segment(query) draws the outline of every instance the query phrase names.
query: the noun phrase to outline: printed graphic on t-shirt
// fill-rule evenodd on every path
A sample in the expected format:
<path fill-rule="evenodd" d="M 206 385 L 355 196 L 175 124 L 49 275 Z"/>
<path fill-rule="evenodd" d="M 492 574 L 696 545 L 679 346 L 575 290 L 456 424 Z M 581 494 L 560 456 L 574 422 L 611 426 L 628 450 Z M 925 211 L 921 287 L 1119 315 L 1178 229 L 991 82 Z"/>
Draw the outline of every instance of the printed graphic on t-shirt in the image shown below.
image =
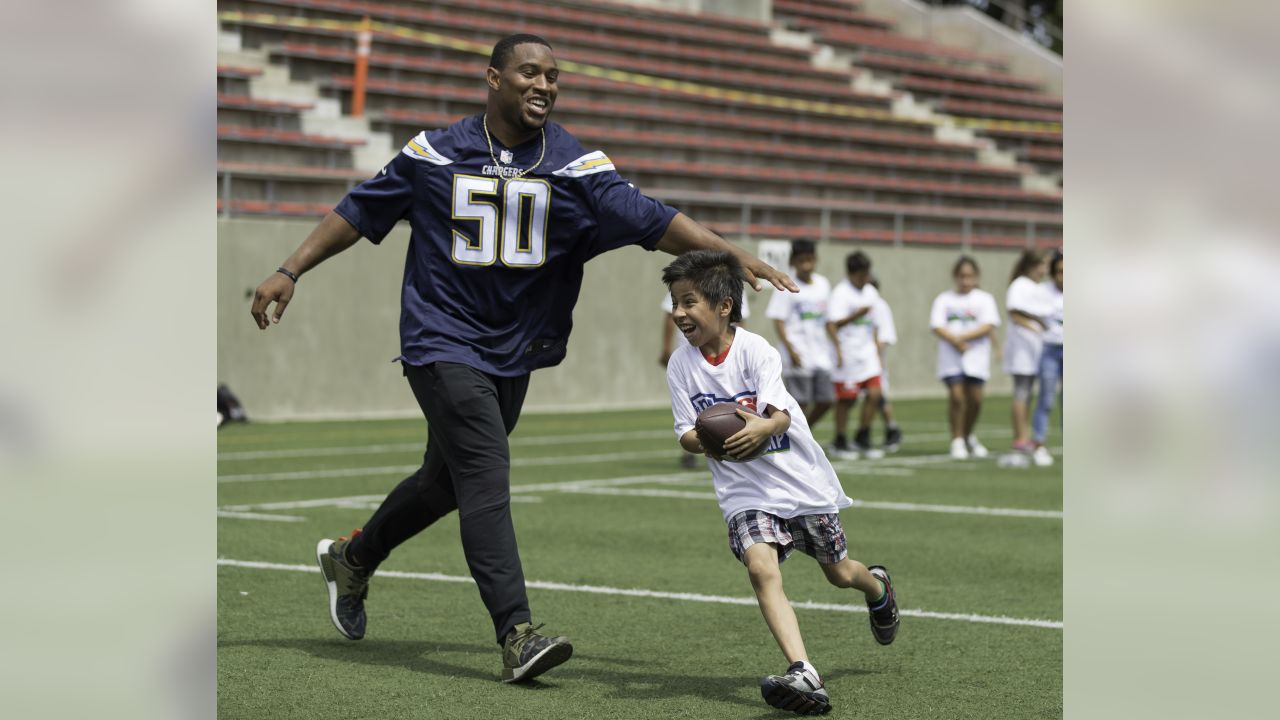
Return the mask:
<path fill-rule="evenodd" d="M 712 393 L 699 393 L 689 397 L 695 413 L 700 413 L 707 408 L 717 403 L 732 402 L 758 414 L 757 403 L 757 393 L 753 391 L 746 391 L 730 398 L 720 397 Z M 771 437 L 763 454 L 767 454 L 790 451 L 791 447 L 790 440 L 785 433 Z"/>

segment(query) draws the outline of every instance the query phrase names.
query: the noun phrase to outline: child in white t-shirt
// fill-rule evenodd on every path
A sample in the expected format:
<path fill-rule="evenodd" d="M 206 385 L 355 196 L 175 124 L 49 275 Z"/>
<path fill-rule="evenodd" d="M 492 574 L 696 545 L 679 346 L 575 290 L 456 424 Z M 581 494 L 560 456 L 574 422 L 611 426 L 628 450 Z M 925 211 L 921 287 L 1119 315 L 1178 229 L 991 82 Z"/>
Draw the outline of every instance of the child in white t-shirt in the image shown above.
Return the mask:
<path fill-rule="evenodd" d="M 728 527 L 730 549 L 747 568 L 763 616 L 790 665 L 784 674 L 768 676 L 761 681 L 762 696 L 770 705 L 804 714 L 817 714 L 831 709 L 823 682 L 808 658 L 794 613 L 784 593 L 779 566 L 795 549 L 815 557 L 831 585 L 861 590 L 869 605 L 872 634 L 881 645 L 893 642 L 898 626 L 897 602 L 889 573 L 881 566 L 868 567 L 848 557 L 838 510 L 851 505 L 834 471 L 810 431 L 804 415 L 783 384 L 780 354 L 761 337 L 732 324 L 739 318 L 744 276 L 740 263 L 729 253 L 698 250 L 682 255 L 664 269 L 663 278 L 674 298 L 673 321 L 689 343 L 674 351 L 666 368 L 676 435 L 682 447 L 691 452 L 705 453 L 694 428 L 699 411 L 717 402 L 737 402 L 746 427 L 725 442 L 726 457 L 708 456 L 715 492 Z M 754 455 L 761 445 L 767 445 L 763 454 L 751 460 L 736 461 Z"/>
<path fill-rule="evenodd" d="M 1048 466 L 1054 463 L 1053 457 L 1044 443 L 1048 432 L 1049 416 L 1053 409 L 1063 375 L 1063 255 L 1061 251 L 1056 251 L 1050 261 L 1049 272 L 1050 281 L 1045 283 L 1049 299 L 1050 312 L 1047 318 L 1048 326 L 1043 336 L 1044 345 L 1039 368 L 1039 387 L 1038 400 L 1032 422 L 1034 450 L 1033 458 L 1037 466 Z"/>
<path fill-rule="evenodd" d="M 668 293 L 663 295 L 660 305 L 662 316 L 661 350 L 659 360 L 659 364 L 665 368 L 674 349 L 673 340 L 676 329 L 671 317 L 673 306 L 671 297 Z M 694 469 L 697 465 L 697 455 L 682 451 L 679 462 L 681 467 L 687 469 Z M 742 306 L 742 318 L 738 325 L 743 325 L 750 316 L 749 304 L 744 302 Z"/>
<path fill-rule="evenodd" d="M 891 453 L 901 449 L 902 433 L 895 419 L 889 393 L 890 383 L 887 356 L 888 347 L 897 343 L 896 327 L 891 308 L 882 295 L 875 302 L 869 316 L 876 332 L 876 341 L 881 367 L 881 397 L 878 409 L 885 424 L 884 450 Z M 879 294 L 881 290 L 878 279 L 873 275 L 869 281 Z"/>
<path fill-rule="evenodd" d="M 835 399 L 832 377 L 834 351 L 826 332 L 826 310 L 831 287 L 826 277 L 814 272 L 817 262 L 816 245 L 810 240 L 796 240 L 792 242 L 790 262 L 799 293 L 775 289 L 767 307 L 766 316 L 772 320 L 780 343 L 779 350 L 783 365 L 783 380 L 788 391 L 798 402 L 811 427 L 817 424 L 831 407 Z"/>
<path fill-rule="evenodd" d="M 1021 254 L 1013 270 L 1006 298 L 1006 309 L 1009 318 L 1003 362 L 1004 369 L 1013 379 L 1012 418 L 1014 451 L 1030 455 L 1034 449 L 1030 436 L 1030 409 L 1034 384 L 1039 371 L 1040 358 L 1043 348 L 1043 334 L 1047 327 L 1047 317 L 1050 312 L 1049 297 L 1041 282 L 1047 271 L 1047 252 L 1042 249 L 1028 249 Z"/>
<path fill-rule="evenodd" d="M 833 289 L 828 305 L 827 331 L 836 348 L 836 366 L 834 374 L 836 401 L 835 416 L 836 434 L 833 453 L 837 458 L 849 459 L 871 454 L 870 425 L 881 399 L 881 367 L 875 327 L 869 314 L 880 295 L 869 282 L 871 261 L 864 253 L 858 251 L 846 256 L 847 277 Z M 864 391 L 866 395 L 852 449 L 848 444 L 846 432 L 850 413 L 857 399 Z"/>
<path fill-rule="evenodd" d="M 954 290 L 943 291 L 932 303 L 929 328 L 938 336 L 937 375 L 948 388 L 948 416 L 951 432 L 950 454 L 954 458 L 987 457 L 988 451 L 977 438 L 974 429 L 981 410 L 984 386 L 990 374 L 991 337 L 995 327 L 1000 324 L 998 309 L 993 295 L 977 288 L 980 276 L 978 265 L 972 257 L 961 256 L 953 268 Z"/>

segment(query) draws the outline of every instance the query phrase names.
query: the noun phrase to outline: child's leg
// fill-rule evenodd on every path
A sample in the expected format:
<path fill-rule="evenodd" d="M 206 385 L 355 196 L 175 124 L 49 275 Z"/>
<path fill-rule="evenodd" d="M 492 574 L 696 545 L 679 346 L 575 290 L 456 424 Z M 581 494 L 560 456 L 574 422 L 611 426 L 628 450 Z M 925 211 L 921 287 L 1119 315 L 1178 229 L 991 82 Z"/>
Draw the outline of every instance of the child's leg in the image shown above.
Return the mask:
<path fill-rule="evenodd" d="M 831 402 L 815 402 L 812 411 L 805 414 L 811 428 L 819 422 L 832 407 Z"/>
<path fill-rule="evenodd" d="M 1013 443 L 1015 447 L 1022 447 L 1030 442 L 1029 416 L 1029 410 L 1034 380 L 1034 376 L 1028 375 L 1014 375 L 1013 380 L 1012 418 L 1013 432 Z"/>
<path fill-rule="evenodd" d="M 846 557 L 837 563 L 820 565 L 829 582 L 836 587 L 845 588 L 854 588 L 863 592 L 868 602 L 874 602 L 881 598 L 885 590 L 882 582 L 869 572 L 865 565 L 850 558 Z"/>
<path fill-rule="evenodd" d="M 1034 413 L 1032 425 L 1033 433 L 1033 441 L 1038 445 L 1042 445 L 1047 435 L 1050 415 L 1054 407 L 1058 384 L 1061 374 L 1061 346 L 1046 346 L 1040 363 L 1038 402 Z"/>
<path fill-rule="evenodd" d="M 896 426 L 896 422 L 891 402 L 889 400 L 888 396 L 882 393 L 879 404 L 879 411 L 887 427 L 891 427 Z"/>
<path fill-rule="evenodd" d="M 837 442 L 842 438 L 847 438 L 847 431 L 848 419 L 853 402 L 854 401 L 841 398 L 836 400 L 834 415 L 836 436 Z"/>
<path fill-rule="evenodd" d="M 967 438 L 966 389 L 964 383 L 957 382 L 948 385 L 948 415 L 952 439 L 960 439 Z"/>
<path fill-rule="evenodd" d="M 984 385 L 963 383 L 963 390 L 965 407 L 963 411 L 963 433 L 954 437 L 968 438 L 973 433 L 982 406 L 984 391 Z"/>
<path fill-rule="evenodd" d="M 879 386 L 867 388 L 866 393 L 863 403 L 860 419 L 859 432 L 869 429 L 876 413 L 881 404 L 882 396 L 882 392 Z"/>
<path fill-rule="evenodd" d="M 764 619 L 789 663 L 808 659 L 803 643 L 795 614 L 783 591 L 776 546 L 771 543 L 756 543 L 745 549 L 744 560 Z"/>

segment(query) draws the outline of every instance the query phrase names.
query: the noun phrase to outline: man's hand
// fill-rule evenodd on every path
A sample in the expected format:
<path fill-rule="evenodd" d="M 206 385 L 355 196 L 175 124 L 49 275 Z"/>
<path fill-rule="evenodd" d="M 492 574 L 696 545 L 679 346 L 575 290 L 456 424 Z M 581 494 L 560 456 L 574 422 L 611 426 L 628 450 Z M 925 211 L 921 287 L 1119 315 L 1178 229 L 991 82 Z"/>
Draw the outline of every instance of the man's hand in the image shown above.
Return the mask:
<path fill-rule="evenodd" d="M 255 292 L 253 302 L 251 306 L 251 315 L 259 328 L 264 330 L 272 323 L 279 323 L 285 309 L 292 298 L 295 288 L 294 282 L 282 273 L 274 272 L 258 286 Z M 276 303 L 275 311 L 269 323 L 267 312 L 268 308 L 272 302 Z"/>
<path fill-rule="evenodd" d="M 740 409 L 736 412 L 746 423 L 745 428 L 727 439 L 724 445 L 727 457 L 734 459 L 740 459 L 749 456 L 764 443 L 772 437 L 777 424 L 774 420 L 764 418 L 753 413 Z"/>
<path fill-rule="evenodd" d="M 761 291 L 761 286 L 757 279 L 764 280 L 773 285 L 776 289 L 799 293 L 799 288 L 787 273 L 779 271 L 763 261 L 753 256 L 749 256 L 750 259 L 743 262 L 748 281 L 754 290 Z"/>

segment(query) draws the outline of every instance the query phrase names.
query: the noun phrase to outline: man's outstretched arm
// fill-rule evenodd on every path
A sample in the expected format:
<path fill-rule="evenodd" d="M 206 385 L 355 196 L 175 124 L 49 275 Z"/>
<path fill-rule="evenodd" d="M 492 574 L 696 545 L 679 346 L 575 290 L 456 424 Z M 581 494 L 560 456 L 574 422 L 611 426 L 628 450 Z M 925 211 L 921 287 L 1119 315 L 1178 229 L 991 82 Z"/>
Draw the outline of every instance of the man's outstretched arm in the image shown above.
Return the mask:
<path fill-rule="evenodd" d="M 349 248 L 361 238 L 360 233 L 340 215 L 331 211 L 281 266 L 299 277 L 328 258 Z M 260 329 L 266 329 L 271 322 L 278 323 L 294 292 L 294 281 L 284 274 L 277 271 L 268 276 L 256 289 L 251 307 L 251 315 Z M 267 313 L 268 307 L 273 301 L 277 305 L 269 322 Z"/>
<path fill-rule="evenodd" d="M 682 213 L 677 213 L 671 221 L 666 232 L 657 244 L 656 249 L 676 256 L 694 250 L 711 250 L 729 252 L 738 258 L 746 271 L 748 280 L 755 291 L 762 289 L 758 280 L 764 280 L 772 284 L 776 289 L 798 292 L 798 288 L 790 277 L 785 273 L 777 270 L 750 253 L 728 242 L 710 230 L 689 218 Z"/>

